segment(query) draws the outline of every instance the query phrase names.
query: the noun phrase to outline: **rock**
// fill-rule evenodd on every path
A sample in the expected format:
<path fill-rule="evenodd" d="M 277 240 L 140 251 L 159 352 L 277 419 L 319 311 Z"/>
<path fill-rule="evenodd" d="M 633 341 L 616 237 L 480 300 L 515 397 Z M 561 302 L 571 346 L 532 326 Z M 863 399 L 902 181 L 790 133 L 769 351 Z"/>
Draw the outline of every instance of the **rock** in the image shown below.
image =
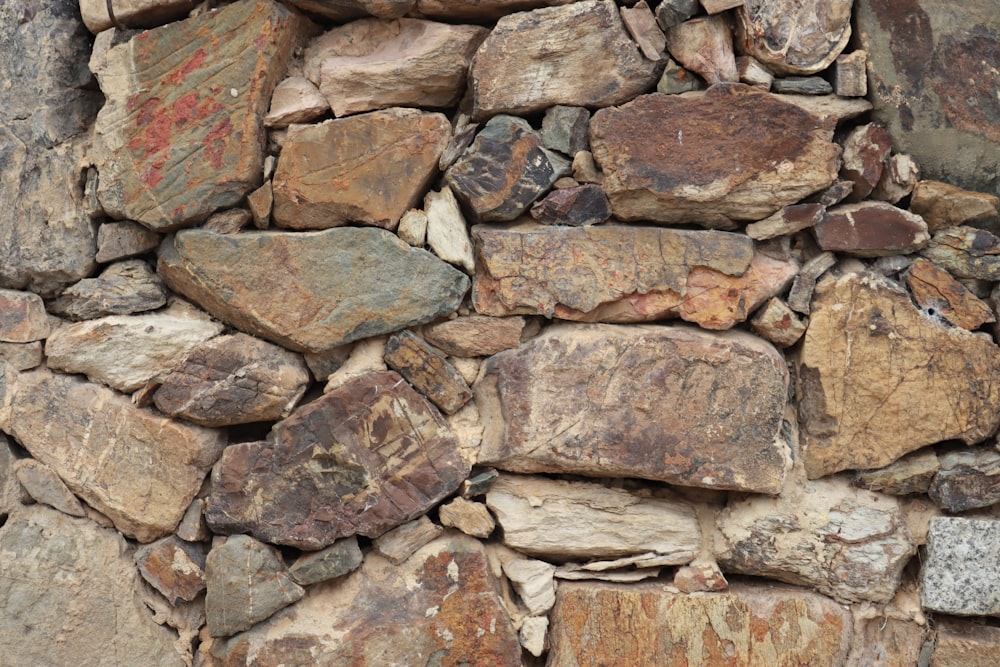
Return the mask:
<path fill-rule="evenodd" d="M 573 178 L 580 183 L 590 183 L 599 185 L 603 184 L 603 175 L 598 168 L 590 151 L 580 151 L 573 158 L 572 166 Z"/>
<path fill-rule="evenodd" d="M 910 204 L 910 210 L 924 218 L 932 232 L 978 220 L 994 217 L 998 214 L 998 197 L 985 193 L 968 191 L 953 185 L 936 181 L 921 180 L 914 187 Z"/>
<path fill-rule="evenodd" d="M 939 457 L 940 468 L 934 477 L 928 492 L 931 499 L 943 510 L 950 513 L 956 513 L 982 507 L 987 507 L 1000 501 L 1000 453 L 993 448 L 979 448 L 968 451 L 955 451 L 946 453 Z"/>
<path fill-rule="evenodd" d="M 888 157 L 892 147 L 892 138 L 884 128 L 874 123 L 869 123 L 853 129 L 843 141 L 844 148 L 843 163 L 840 172 L 841 177 L 853 183 L 853 189 L 845 201 L 853 203 L 863 201 L 872 191 L 878 183 L 881 177 L 885 161 Z"/>
<path fill-rule="evenodd" d="M 154 667 L 181 667 L 186 664 L 172 644 L 177 634 L 156 624 L 143 601 L 138 576 L 130 555 L 131 547 L 121 535 L 101 528 L 89 520 L 72 518 L 40 504 L 14 511 L 0 529 L 0 604 L 5 611 L 0 616 L 0 653 L 5 663 L 23 665 L 74 665 L 85 667 L 112 664 L 138 664 Z"/>
<path fill-rule="evenodd" d="M 273 428 L 271 440 L 230 446 L 213 472 L 207 519 L 216 533 L 248 532 L 262 540 L 312 550 L 324 548 L 339 538 L 356 534 L 375 537 L 424 513 L 456 489 L 469 472 L 469 466 L 459 457 L 457 440 L 437 411 L 394 372 L 377 372 L 358 377 L 303 406 Z M 266 488 L 266 502 L 260 500 Z"/>
<path fill-rule="evenodd" d="M 252 219 L 252 214 L 248 209 L 236 208 L 234 209 L 229 209 L 211 214 L 206 221 L 202 224 L 201 229 L 212 232 L 226 234 L 238 232 L 249 224 Z"/>
<path fill-rule="evenodd" d="M 428 220 L 425 212 L 417 209 L 411 209 L 405 213 L 401 217 L 396 231 L 398 236 L 412 246 L 421 248 L 425 245 Z"/>
<path fill-rule="evenodd" d="M 261 3 L 239 3 L 146 32 L 124 44 L 96 53 L 90 64 L 107 100 L 96 120 L 93 158 L 100 173 L 98 196 L 105 211 L 114 218 L 129 218 L 155 230 L 167 230 L 199 223 L 215 210 L 237 205 L 246 193 L 260 185 L 263 159 L 264 129 L 260 121 L 273 90 L 306 26 L 304 20 L 284 7 L 269 0 Z"/>
<path fill-rule="evenodd" d="M 830 94 L 833 90 L 832 85 L 820 76 L 812 77 L 800 77 L 788 76 L 790 77 L 774 78 L 770 89 L 775 93 L 782 94 L 807 95 L 813 95 L 818 96 Z"/>
<path fill-rule="evenodd" d="M 439 508 L 439 518 L 444 526 L 453 527 L 468 535 L 484 539 L 489 537 L 495 527 L 495 522 L 485 505 L 458 497 Z"/>
<path fill-rule="evenodd" d="M 196 318 L 167 312 L 131 316 L 112 316 L 73 324 L 60 328 L 49 337 L 45 346 L 48 368 L 65 372 L 86 374 L 90 379 L 126 393 L 134 391 L 153 378 L 170 372 L 198 345 L 221 333 L 224 327 L 206 318 Z"/>
<path fill-rule="evenodd" d="M 552 191 L 543 199 L 530 208 L 531 217 L 543 224 L 560 224 L 572 226 L 583 226 L 603 223 L 611 217 L 611 206 L 602 188 L 592 183 L 580 186 Z"/>
<path fill-rule="evenodd" d="M 265 126 L 271 128 L 284 128 L 295 123 L 308 123 L 321 117 L 330 110 L 330 105 L 327 100 L 315 85 L 305 77 L 297 76 L 292 76 L 283 80 L 276 86 L 271 98 L 269 111 L 264 117 Z"/>
<path fill-rule="evenodd" d="M 205 501 L 200 498 L 196 498 L 191 504 L 186 511 L 181 521 L 178 525 L 175 533 L 179 538 L 188 542 L 199 542 L 208 540 L 211 536 L 210 532 L 204 519 L 203 513 Z"/>
<path fill-rule="evenodd" d="M 320 551 L 306 554 L 297 559 L 289 569 L 289 574 L 296 583 L 302 586 L 306 586 L 344 576 L 361 565 L 363 558 L 363 554 L 355 537 L 351 536 L 338 541 L 329 547 Z"/>
<path fill-rule="evenodd" d="M 423 341 L 420 337 L 408 331 L 404 331 L 390 337 L 385 346 L 385 360 L 387 365 L 396 371 L 420 392 L 447 414 L 454 414 L 472 398 L 471 390 L 453 365 L 446 360 L 442 354 Z"/>
<path fill-rule="evenodd" d="M 920 582 L 920 601 L 923 609 L 960 616 L 1000 616 L 1000 583 L 994 575 L 1000 566 L 997 543 L 1000 538 L 1000 522 L 991 520 L 978 520 L 955 517 L 931 517 Z"/>
<path fill-rule="evenodd" d="M 806 325 L 786 303 L 777 297 L 772 297 L 754 316 L 751 321 L 753 331 L 775 345 L 785 348 L 795 345 L 806 331 Z"/>
<path fill-rule="evenodd" d="M 778 99 L 797 106 L 802 110 L 815 116 L 825 125 L 830 124 L 839 124 L 846 120 L 855 118 L 862 115 L 871 110 L 872 104 L 864 99 L 839 97 L 835 95 L 783 95 Z"/>
<path fill-rule="evenodd" d="M 327 393 L 340 387 L 348 381 L 368 374 L 372 372 L 381 372 L 389 370 L 384 360 L 385 345 L 388 340 L 388 336 L 378 336 L 364 339 L 350 346 L 349 353 L 346 360 L 333 372 L 329 374 L 323 392 Z"/>
<path fill-rule="evenodd" d="M 338 23 L 343 23 L 362 16 L 371 15 L 385 19 L 399 18 L 407 13 L 415 4 L 415 0 L 290 0 L 290 3 L 306 11 L 311 12 Z"/>
<path fill-rule="evenodd" d="M 928 448 L 908 454 L 881 469 L 861 471 L 856 475 L 854 482 L 858 487 L 891 495 L 903 495 L 927 492 L 934 476 L 941 467 L 937 455 Z"/>
<path fill-rule="evenodd" d="M 160 235 L 132 221 L 106 221 L 98 227 L 97 238 L 97 253 L 94 259 L 101 264 L 144 254 L 156 248 L 161 240 Z"/>
<path fill-rule="evenodd" d="M 678 94 L 686 92 L 702 90 L 705 86 L 701 79 L 691 72 L 677 64 L 673 59 L 667 59 L 665 68 L 656 87 L 656 92 L 667 94 Z"/>
<path fill-rule="evenodd" d="M 33 500 L 39 503 L 47 505 L 70 516 L 79 517 L 87 516 L 79 501 L 66 486 L 54 471 L 47 466 L 33 459 L 28 458 L 16 461 L 13 467 L 13 471 L 18 481 Z"/>
<path fill-rule="evenodd" d="M 546 109 L 543 119 L 541 133 L 543 144 L 548 149 L 560 152 L 567 156 L 574 156 L 581 151 L 589 150 L 589 126 L 590 114 L 589 110 L 583 107 L 557 105 Z"/>
<path fill-rule="evenodd" d="M 720 566 L 726 572 L 769 577 L 792 584 L 809 586 L 842 603 L 861 601 L 888 602 L 896 593 L 902 570 L 916 550 L 897 498 L 875 494 L 854 488 L 844 479 L 830 478 L 787 488 L 779 497 L 753 496 L 730 502 L 716 518 L 718 533 L 714 550 Z"/>
<path fill-rule="evenodd" d="M 31 343 L 4 343 L 0 342 L 0 367 L 3 362 L 11 365 L 14 369 L 20 371 L 25 370 L 29 370 L 38 366 L 42 363 L 43 355 L 42 344 L 39 340 Z"/>
<path fill-rule="evenodd" d="M 616 218 L 627 221 L 644 220 L 667 223 L 696 223 L 705 226 L 732 228 L 735 220 L 759 220 L 834 182 L 841 149 L 830 141 L 833 132 L 810 113 L 800 111 L 780 98 L 741 84 L 716 86 L 697 97 L 647 94 L 619 107 L 597 111 L 591 122 L 591 143 L 596 160 L 605 173 L 604 186 Z M 772 128 L 766 148 L 754 140 L 760 117 L 782 117 L 782 126 Z M 669 162 L 662 159 L 664 153 L 673 156 Z"/>
<path fill-rule="evenodd" d="M 1000 280 L 1000 239 L 986 230 L 966 226 L 946 227 L 935 232 L 928 246 L 920 254 L 956 277 L 995 281 Z"/>
<path fill-rule="evenodd" d="M 736 13 L 740 41 L 749 56 L 753 56 L 776 74 L 808 75 L 817 73 L 827 68 L 839 56 L 851 37 L 851 18 L 852 0 L 835 0 L 831 3 L 820 0 L 769 2 L 765 0 L 748 0 L 742 3 Z"/>
<path fill-rule="evenodd" d="M 437 171 L 438 160 L 450 137 L 450 125 L 442 114 L 400 108 L 385 110 L 310 126 L 296 126 L 290 129 L 273 180 L 273 218 L 275 226 L 293 229 L 324 229 L 354 222 L 394 230 L 404 212 L 415 205 Z"/>
<path fill-rule="evenodd" d="M 654 552 L 667 558 L 672 565 L 691 562 L 700 549 L 701 535 L 694 508 L 686 502 L 670 498 L 647 498 L 619 489 L 608 488 L 596 483 L 558 481 L 536 476 L 502 475 L 487 493 L 486 502 L 502 528 L 504 544 L 527 555 L 550 559 L 609 558 Z"/>
<path fill-rule="evenodd" d="M 229 324 L 295 351 L 323 352 L 349 342 L 427 322 L 457 309 L 469 285 L 468 277 L 423 250 L 412 248 L 388 232 L 376 229 L 344 228 L 308 233 L 249 232 L 228 236 L 193 230 L 182 231 L 160 249 L 159 272 L 166 284 Z M 283 295 L 280 300 L 272 299 L 275 293 Z"/>
<path fill-rule="evenodd" d="M 422 333 L 426 341 L 449 355 L 460 357 L 488 356 L 519 346 L 526 331 L 526 321 L 524 317 L 493 317 L 477 315 L 470 315 L 429 325 L 423 326 Z"/>
<path fill-rule="evenodd" d="M 686 593 L 728 590 L 729 585 L 720 569 L 716 563 L 712 563 L 694 564 L 678 568 L 673 580 L 673 584 L 680 592 Z"/>
<path fill-rule="evenodd" d="M 422 547 L 440 536 L 444 529 L 431 521 L 425 515 L 403 524 L 385 533 L 373 541 L 374 550 L 395 565 L 400 565 Z"/>
<path fill-rule="evenodd" d="M 272 183 L 269 179 L 259 188 L 247 195 L 247 204 L 251 213 L 255 227 L 259 229 L 266 229 L 270 226 L 271 216 L 273 208 L 273 190 Z"/>
<path fill-rule="evenodd" d="M 486 427 L 478 463 L 519 472 L 563 472 L 602 476 L 636 477 L 689 486 L 777 493 L 781 488 L 788 462 L 786 445 L 777 438 L 785 402 L 786 373 L 781 355 L 768 344 L 744 333 L 712 334 L 691 328 L 600 325 L 554 325 L 518 349 L 500 353 L 488 359 L 473 390 Z"/>
<path fill-rule="evenodd" d="M 30 503 L 30 497 L 17 478 L 16 473 L 18 463 L 21 459 L 15 454 L 14 444 L 0 431 L 0 515 L 8 516 L 13 510 L 24 504 Z M 0 369 L 4 365 L 0 363 Z"/>
<path fill-rule="evenodd" d="M 17 343 L 26 343 L 42 340 L 49 336 L 50 328 L 43 301 L 39 296 L 33 293 L 13 290 L 0 289 L 0 342 Z"/>
<path fill-rule="evenodd" d="M 920 216 L 879 201 L 869 201 L 853 204 L 844 204 L 828 209 L 822 219 L 813 228 L 819 246 L 824 250 L 840 252 L 862 257 L 873 257 L 912 253 L 927 246 L 931 238 L 926 224 Z"/>
<path fill-rule="evenodd" d="M 523 648 L 536 657 L 540 657 L 544 651 L 548 648 L 547 636 L 548 628 L 548 617 L 542 616 L 540 617 L 529 617 L 522 620 L 518 635 L 519 642 Z"/>
<path fill-rule="evenodd" d="M 802 344 L 798 373 L 799 413 L 806 471 L 811 479 L 842 470 L 883 467 L 908 452 L 945 440 L 958 439 L 970 444 L 989 438 L 1000 425 L 1000 386 L 988 379 L 1000 363 L 1000 347 L 966 331 L 941 325 L 915 307 L 904 290 L 875 274 L 850 273 L 838 279 L 829 276 L 820 283 L 813 301 L 811 320 Z"/>
<path fill-rule="evenodd" d="M 563 583 L 552 615 L 551 644 L 548 664 L 552 667 L 573 667 L 590 664 L 657 664 L 665 666 L 727 664 L 761 667 L 777 664 L 808 664 L 821 655 L 823 664 L 843 665 L 852 641 L 851 613 L 818 594 L 787 587 L 757 587 L 744 584 L 725 592 L 691 596 L 671 592 L 659 583 L 625 586 L 621 584 L 588 583 Z"/>
<path fill-rule="evenodd" d="M 206 565 L 205 554 L 195 545 L 184 542 L 172 535 L 140 548 L 135 552 L 135 561 L 140 573 L 146 581 L 164 595 L 172 605 L 181 600 L 192 601 L 206 588 L 206 575 L 204 569 Z"/>
<path fill-rule="evenodd" d="M 467 225 L 451 188 L 445 186 L 439 191 L 431 191 L 426 194 L 424 200 L 424 209 L 427 220 L 426 241 L 431 250 L 440 258 L 471 273 L 475 270 L 473 252 Z"/>
<path fill-rule="evenodd" d="M 657 64 L 643 56 L 627 32 L 613 0 L 583 0 L 561 7 L 553 7 L 506 15 L 501 18 L 477 51 L 470 72 L 470 85 L 473 97 L 473 116 L 475 120 L 484 120 L 497 114 L 528 115 L 558 104 L 593 107 L 603 107 L 622 103 L 653 86 L 659 76 Z"/>
<path fill-rule="evenodd" d="M 478 664 L 499 667 L 519 667 L 522 656 L 515 629 L 503 605 L 499 582 L 492 572 L 483 546 L 475 539 L 451 533 L 425 546 L 399 567 L 371 553 L 360 568 L 334 586 L 313 586 L 301 601 L 245 634 L 213 643 L 209 649 L 220 667 L 244 665 L 248 654 L 260 665 L 297 664 L 352 665 L 356 667 L 382 667 L 386 665 L 422 665 L 437 659 L 441 665 Z"/>
<path fill-rule="evenodd" d="M 654 15 L 645 0 L 641 0 L 632 7 L 621 7 L 620 13 L 623 23 L 642 53 L 648 60 L 657 61 L 661 59 L 666 45 L 665 36 L 658 26 Z"/>
<path fill-rule="evenodd" d="M 167 300 L 166 290 L 162 281 L 144 260 L 134 259 L 108 265 L 97 278 L 84 279 L 67 288 L 60 296 L 49 304 L 49 312 L 75 320 L 90 320 L 112 315 L 129 315 L 158 309 L 165 305 Z"/>
<path fill-rule="evenodd" d="M 547 191 L 559 177 L 569 172 L 570 164 L 566 159 L 545 148 L 540 137 L 524 119 L 502 115 L 493 118 L 480 130 L 471 146 L 446 172 L 445 179 L 458 199 L 475 222 L 499 222 L 513 220 L 525 213 L 530 205 Z"/>
<path fill-rule="evenodd" d="M 973 621 L 964 622 L 941 618 L 936 624 L 936 633 L 933 656 L 931 664 L 935 667 L 987 667 L 1000 661 L 1000 629 Z"/>
<path fill-rule="evenodd" d="M 752 86 L 758 87 L 765 91 L 769 91 L 774 81 L 774 75 L 753 57 L 747 56 L 741 56 L 736 58 L 736 65 L 739 81 Z"/>
<path fill-rule="evenodd" d="M 996 319 L 989 305 L 979 299 L 964 286 L 945 271 L 926 260 L 917 258 L 905 272 L 904 277 L 917 304 L 926 314 L 942 318 L 954 325 L 972 331 Z"/>
<path fill-rule="evenodd" d="M 816 203 L 804 203 L 787 206 L 764 219 L 750 224 L 745 229 L 745 233 L 753 239 L 760 241 L 783 236 L 791 235 L 814 226 L 823 219 L 827 209 L 824 205 Z"/>
<path fill-rule="evenodd" d="M 847 97 L 867 97 L 867 74 L 866 70 L 867 52 L 859 49 L 849 54 L 842 54 L 837 57 L 834 64 L 834 91 L 836 95 Z"/>
<path fill-rule="evenodd" d="M 172 531 L 199 489 L 205 475 L 225 447 L 225 434 L 173 422 L 155 413 L 134 407 L 128 398 L 103 387 L 72 377 L 39 370 L 6 376 L 6 394 L 0 402 L 9 406 L 8 424 L 0 411 L 0 427 L 8 432 L 38 460 L 52 468 L 75 494 L 111 519 L 119 531 L 142 542 L 149 542 Z"/>
<path fill-rule="evenodd" d="M 234 535 L 209 551 L 206 564 L 206 614 L 208 634 L 213 637 L 229 636 L 246 630 L 302 597 L 306 592 L 290 578 L 277 550 L 246 535 Z"/>
<path fill-rule="evenodd" d="M 465 91 L 467 73 L 474 53 L 488 33 L 487 29 L 470 25 L 457 25 L 407 18 L 394 20 L 362 19 L 334 28 L 312 42 L 306 54 L 306 75 L 317 85 L 337 117 L 394 106 L 405 107 L 444 108 L 456 106 Z"/>
<path fill-rule="evenodd" d="M 918 166 L 910 155 L 902 154 L 893 154 L 887 160 L 879 182 L 871 194 L 873 198 L 895 204 L 905 197 L 909 196 L 920 179 L 920 171 Z M 911 201 L 911 212 L 914 212 Z"/>
<path fill-rule="evenodd" d="M 901 4 L 887 0 L 857 0 L 854 13 L 861 48 L 868 52 L 869 94 L 874 107 L 872 118 L 886 126 L 893 138 L 897 150 L 913 155 L 928 178 L 973 190 L 1000 195 L 1000 112 L 995 101 L 998 75 L 992 64 L 1000 58 L 1000 18 L 990 0 L 974 0 L 953 8 L 922 0 Z"/>
<path fill-rule="evenodd" d="M 665 30 L 687 20 L 699 12 L 699 2 L 696 0 L 663 0 L 657 8 L 655 13 L 658 24 Z"/>
<path fill-rule="evenodd" d="M 209 427 L 218 427 L 262 421 L 274 421 L 287 415 L 306 391 L 310 380 L 309 373 L 301 356 L 238 332 L 234 335 L 220 336 L 193 347 L 183 361 L 159 379 L 160 386 L 152 397 L 157 408 L 166 414 Z"/>
<path fill-rule="evenodd" d="M 837 259 L 833 252 L 826 251 L 818 254 L 805 263 L 794 280 L 787 301 L 790 308 L 795 311 L 804 315 L 810 315 L 812 297 L 819 277 L 837 263 Z"/>
<path fill-rule="evenodd" d="M 132 28 L 144 27 L 149 28 L 185 18 L 195 5 L 195 0 L 116 0 L 113 6 L 99 0 L 80 0 L 79 5 L 84 24 L 95 35 L 118 24 Z M 109 16 L 109 11 L 113 11 L 113 16 Z"/>
<path fill-rule="evenodd" d="M 710 85 L 722 82 L 737 82 L 739 78 L 733 51 L 732 38 L 727 21 L 718 15 L 707 18 L 695 18 L 668 28 L 666 34 L 666 44 L 670 53 L 683 67 L 698 74 Z"/>
<path fill-rule="evenodd" d="M 536 616 L 547 613 L 556 602 L 556 591 L 554 578 L 555 566 L 543 561 L 516 558 L 503 562 L 502 568 L 531 615 Z"/>

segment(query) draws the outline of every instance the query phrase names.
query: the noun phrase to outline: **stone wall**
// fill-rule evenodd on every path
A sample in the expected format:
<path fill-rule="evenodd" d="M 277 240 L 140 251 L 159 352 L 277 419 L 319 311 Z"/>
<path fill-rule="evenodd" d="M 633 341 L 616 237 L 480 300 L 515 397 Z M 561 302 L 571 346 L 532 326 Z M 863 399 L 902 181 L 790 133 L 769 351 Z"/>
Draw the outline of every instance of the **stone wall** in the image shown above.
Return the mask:
<path fill-rule="evenodd" d="M 2 665 L 369 665 L 1000 665 L 1000 452 L 1000 399 L 997 85 L 1000 21 L 992 2 L 862 0 L 578 0 L 236 0 L 0 0 L 0 197 L 7 209 L 0 231 L 0 657 Z"/>

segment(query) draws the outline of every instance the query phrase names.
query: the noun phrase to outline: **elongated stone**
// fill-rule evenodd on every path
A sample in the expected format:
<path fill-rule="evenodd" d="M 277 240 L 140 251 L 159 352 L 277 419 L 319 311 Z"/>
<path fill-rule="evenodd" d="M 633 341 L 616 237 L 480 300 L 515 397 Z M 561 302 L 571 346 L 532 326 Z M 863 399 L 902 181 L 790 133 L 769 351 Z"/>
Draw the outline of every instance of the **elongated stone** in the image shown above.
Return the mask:
<path fill-rule="evenodd" d="M 936 181 L 923 180 L 917 183 L 914 187 L 910 205 L 910 210 L 924 218 L 932 232 L 973 221 L 996 216 L 998 212 L 998 196 L 965 190 L 956 186 Z"/>
<path fill-rule="evenodd" d="M 159 245 L 161 238 L 158 234 L 133 221 L 106 221 L 98 227 L 97 240 L 97 253 L 94 259 L 100 264 L 143 254 L 155 249 Z"/>
<path fill-rule="evenodd" d="M 118 22 L 131 28 L 144 27 L 153 27 L 184 18 L 195 5 L 195 0 L 117 0 L 112 6 L 101 0 L 80 0 L 79 5 L 84 24 L 95 35 L 114 26 L 112 19 L 109 15 L 109 7 L 113 7 L 114 18 Z"/>
<path fill-rule="evenodd" d="M 931 449 L 925 449 L 904 456 L 885 467 L 873 470 L 860 471 L 855 478 L 855 484 L 859 487 L 892 495 L 903 495 L 915 493 L 926 493 L 935 475 L 941 467 L 937 456 Z"/>
<path fill-rule="evenodd" d="M 995 281 L 1000 279 L 1000 239 L 987 230 L 964 226 L 955 226 L 942 229 L 934 234 L 928 245 L 920 254 L 958 278 L 969 278 Z"/>
<path fill-rule="evenodd" d="M 40 503 L 45 504 L 70 516 L 81 517 L 86 515 L 82 505 L 52 469 L 36 460 L 29 458 L 16 461 L 14 472 L 17 479 L 31 498 Z"/>
<path fill-rule="evenodd" d="M 978 508 L 991 506 L 1000 501 L 1000 453 L 993 448 L 979 447 L 969 450 L 947 452 L 939 457 L 940 467 L 930 484 L 928 496 L 943 510 L 952 514 Z"/>
<path fill-rule="evenodd" d="M 472 398 L 472 393 L 465 381 L 451 363 L 419 337 L 407 330 L 391 336 L 385 346 L 385 360 L 388 365 L 402 375 L 419 391 L 447 414 L 454 414 Z"/>
<path fill-rule="evenodd" d="M 398 18 L 405 15 L 415 4 L 415 0 L 290 0 L 290 4 L 294 5 L 306 11 L 314 13 L 336 22 L 342 23 L 360 17 L 370 15 L 387 19 Z"/>
<path fill-rule="evenodd" d="M 926 223 L 918 216 L 884 202 L 870 201 L 854 204 L 845 204 L 828 209 L 825 215 L 813 228 L 819 246 L 824 250 L 846 253 L 862 257 L 873 257 L 912 253 L 925 247 L 930 241 Z"/>
<path fill-rule="evenodd" d="M 425 326 L 422 331 L 426 341 L 447 354 L 459 357 L 488 356 L 520 345 L 526 322 L 524 317 L 506 317 L 500 318 L 475 315 L 470 315 Z"/>
<path fill-rule="evenodd" d="M 739 37 L 747 53 L 766 65 L 773 71 L 780 74 L 814 74 L 828 67 L 845 48 L 851 36 L 851 11 L 853 0 L 822 0 L 788 1 L 748 0 L 740 4 L 736 13 L 740 33 Z"/>
<path fill-rule="evenodd" d="M 0 289 L 0 342 L 17 343 L 27 343 L 45 339 L 50 334 L 50 327 L 46 314 L 44 304 L 39 296 L 33 293 L 13 290 Z"/>
<path fill-rule="evenodd" d="M 722 82 L 734 82 L 739 80 L 733 49 L 732 35 L 726 20 L 718 16 L 696 18 L 679 24 L 668 29 L 666 35 L 666 45 L 672 56 L 685 68 L 699 75 L 710 85 Z"/>
<path fill-rule="evenodd" d="M 947 272 L 924 259 L 918 258 L 910 266 L 904 275 L 907 284 L 917 304 L 928 315 L 941 317 L 954 325 L 969 330 L 976 330 L 984 324 L 995 321 L 995 316 L 988 304 L 975 296 L 961 283 L 950 276 Z"/>
<path fill-rule="evenodd" d="M 59 297 L 49 304 L 49 312 L 76 320 L 87 320 L 113 315 L 128 315 L 157 309 L 165 305 L 167 296 L 164 284 L 145 261 L 136 259 L 111 264 L 96 278 L 84 279 L 66 289 Z"/>
<path fill-rule="evenodd" d="M 292 579 L 301 586 L 305 586 L 343 576 L 360 566 L 363 560 L 363 554 L 354 536 L 337 541 L 329 547 L 320 551 L 306 554 L 297 559 L 288 570 Z"/>

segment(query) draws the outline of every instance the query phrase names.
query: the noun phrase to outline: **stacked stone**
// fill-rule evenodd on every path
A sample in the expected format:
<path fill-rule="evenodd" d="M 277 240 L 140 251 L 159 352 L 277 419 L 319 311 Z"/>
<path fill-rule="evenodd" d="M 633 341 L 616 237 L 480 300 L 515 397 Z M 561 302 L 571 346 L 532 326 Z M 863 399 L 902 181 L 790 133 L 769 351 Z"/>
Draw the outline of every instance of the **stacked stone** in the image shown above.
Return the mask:
<path fill-rule="evenodd" d="M 996 106 L 957 85 L 956 68 L 978 66 L 970 53 L 1000 53 L 999 19 L 969 4 L 975 37 L 929 0 L 920 0 L 912 45 L 898 46 L 901 20 L 883 0 L 639 0 L 240 0 L 195 6 L 191 0 L 78 0 L 56 2 L 0 0 L 5 86 L 0 87 L 0 128 L 11 141 L 0 192 L 14 215 L 0 230 L 0 609 L 0 653 L 12 664 L 274 665 L 893 664 L 1000 663 L 1000 639 L 980 618 L 999 616 L 1000 352 Z"/>

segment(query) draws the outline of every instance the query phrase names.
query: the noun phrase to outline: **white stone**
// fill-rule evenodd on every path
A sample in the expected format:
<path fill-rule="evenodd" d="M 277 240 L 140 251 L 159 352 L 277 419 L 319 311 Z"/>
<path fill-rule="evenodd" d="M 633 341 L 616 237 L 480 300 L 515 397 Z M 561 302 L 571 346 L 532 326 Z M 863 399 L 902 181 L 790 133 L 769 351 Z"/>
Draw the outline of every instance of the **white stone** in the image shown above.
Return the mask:
<path fill-rule="evenodd" d="M 427 242 L 433 252 L 443 260 L 466 269 L 470 274 L 475 268 L 473 251 L 467 225 L 458 203 L 450 187 L 444 186 L 440 192 L 430 191 L 424 198 L 424 209 L 427 219 Z"/>
<path fill-rule="evenodd" d="M 264 123 L 266 127 L 283 128 L 293 123 L 304 123 L 309 122 L 321 116 L 330 109 L 329 103 L 316 86 L 306 78 L 294 76 L 285 79 L 277 85 L 272 96 L 270 110 L 264 118 Z"/>
<path fill-rule="evenodd" d="M 502 565 L 503 570 L 532 616 L 539 616 L 547 613 L 555 603 L 556 593 L 554 578 L 555 566 L 540 560 L 518 559 L 506 560 Z"/>
<path fill-rule="evenodd" d="M 397 229 L 397 235 L 402 239 L 412 246 L 419 248 L 423 247 L 426 240 L 428 220 L 426 215 L 423 211 L 416 209 L 409 209 L 400 219 Z"/>

